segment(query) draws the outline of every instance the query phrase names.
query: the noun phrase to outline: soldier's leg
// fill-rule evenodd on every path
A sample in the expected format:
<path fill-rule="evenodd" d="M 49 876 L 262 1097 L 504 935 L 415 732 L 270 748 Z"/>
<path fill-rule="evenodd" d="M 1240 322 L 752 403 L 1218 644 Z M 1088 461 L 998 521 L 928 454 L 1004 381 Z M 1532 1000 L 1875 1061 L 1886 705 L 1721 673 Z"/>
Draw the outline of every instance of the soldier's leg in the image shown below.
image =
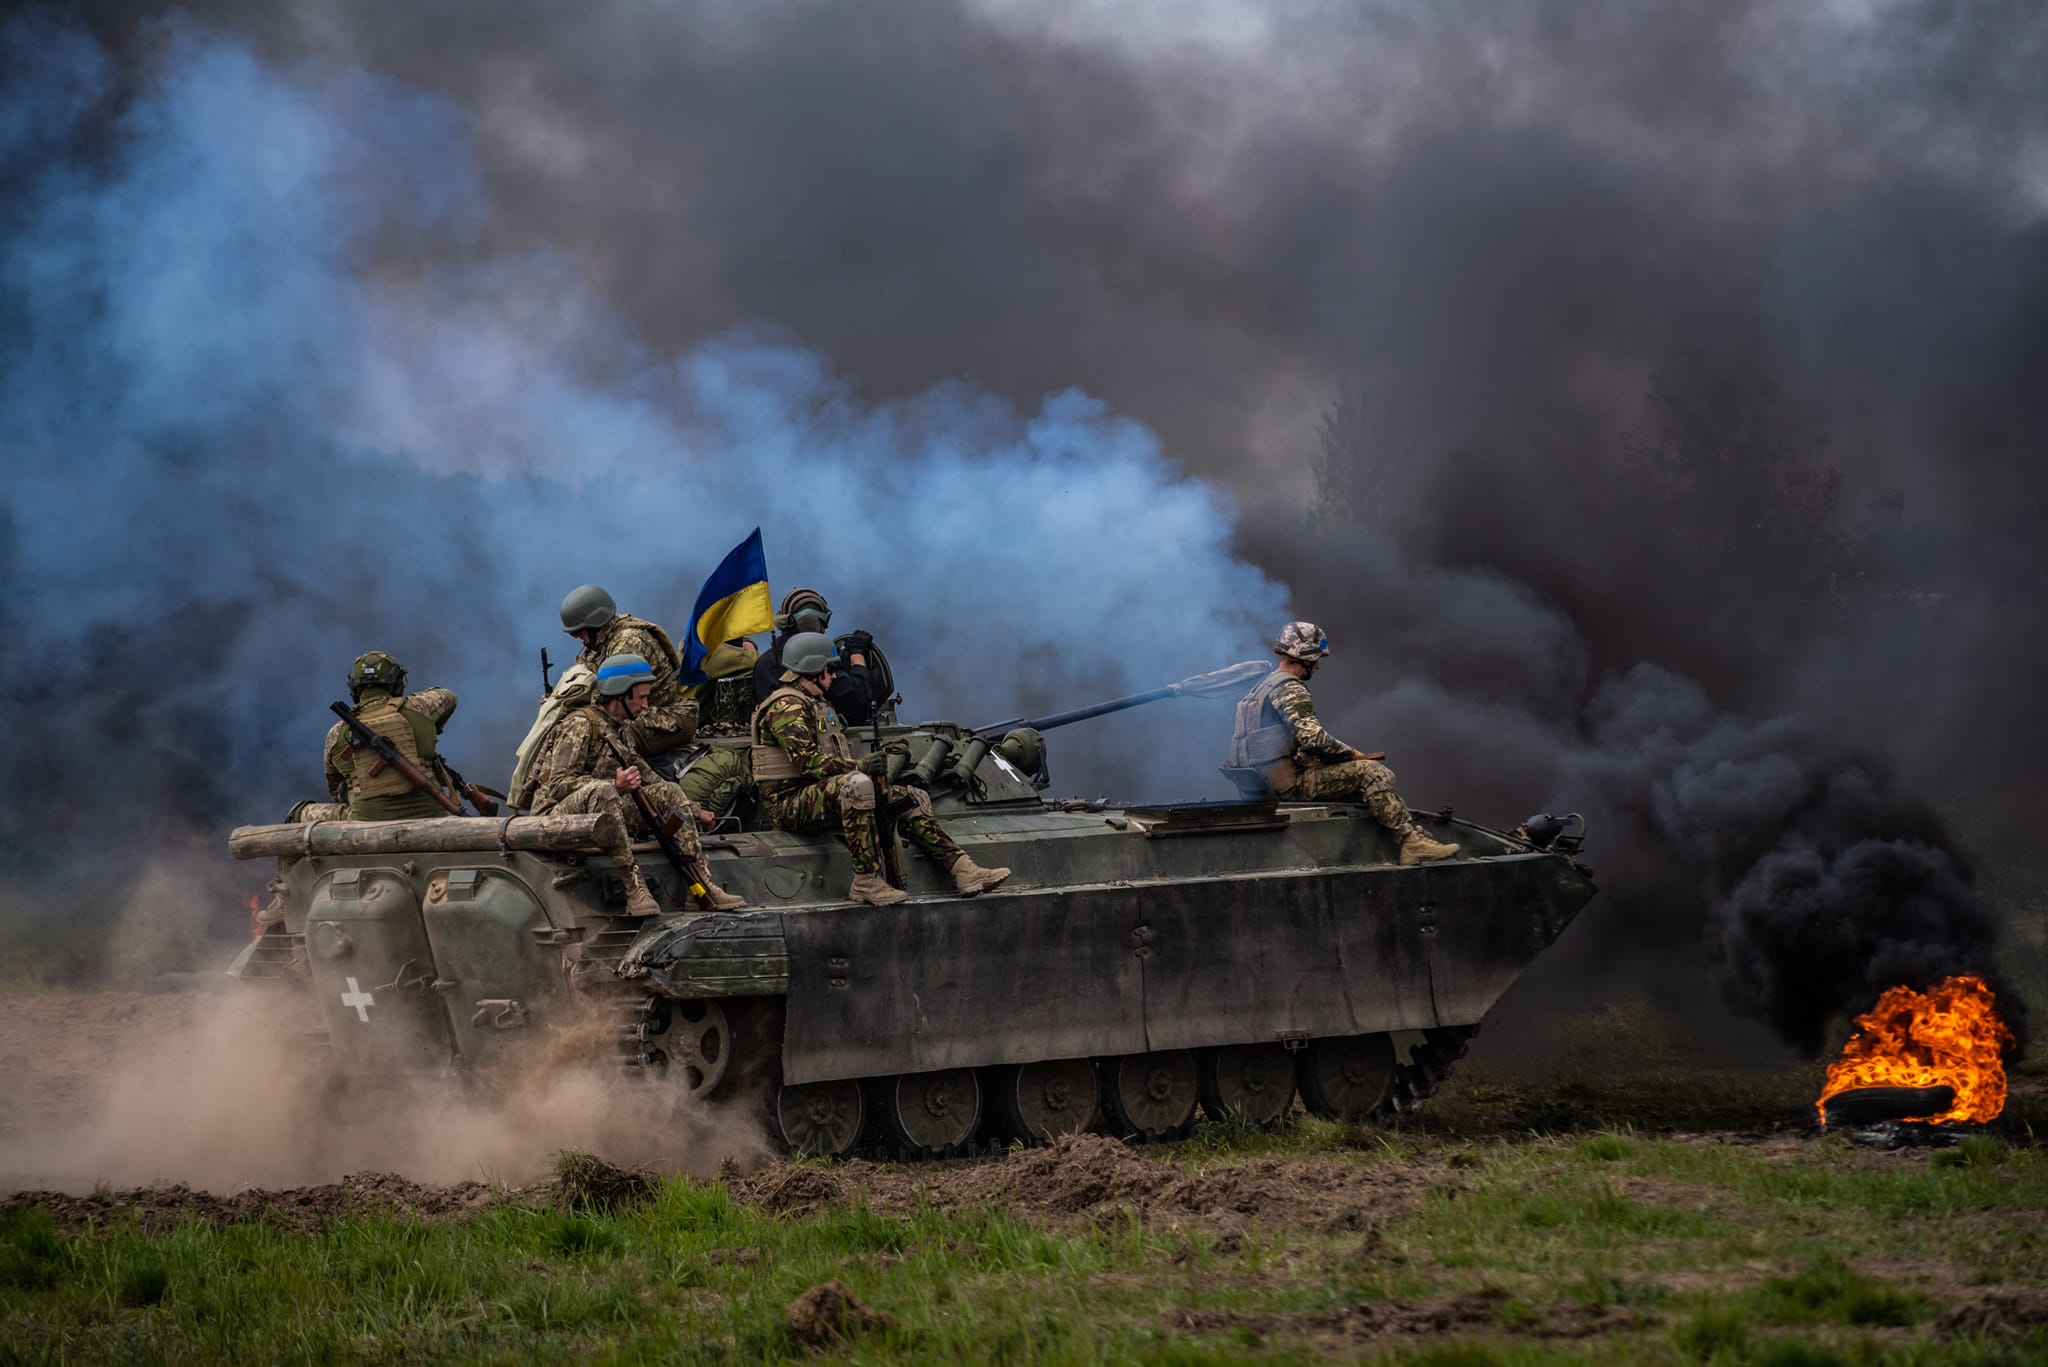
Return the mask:
<path fill-rule="evenodd" d="M 888 883 L 882 874 L 883 860 L 877 817 L 877 788 L 872 778 L 859 772 L 837 775 L 821 783 L 827 807 L 836 812 L 852 860 L 854 876 L 849 892 L 850 899 L 876 905 L 891 905 L 905 900 L 908 894 Z"/>
<path fill-rule="evenodd" d="M 926 855 L 948 871 L 960 895 L 972 895 L 996 886 L 1010 875 L 1009 868 L 985 868 L 976 864 L 945 832 L 934 816 L 928 793 L 913 787 L 891 789 L 890 795 L 897 812 L 897 822 Z"/>
<path fill-rule="evenodd" d="M 1341 764 L 1315 767 L 1304 774 L 1302 787 L 1313 792 L 1312 800 L 1361 800 L 1373 817 L 1399 841 L 1399 862 L 1409 866 L 1456 855 L 1460 846 L 1438 842 L 1417 826 L 1395 787 L 1395 776 L 1384 764 L 1370 759 L 1355 759 Z"/>
<path fill-rule="evenodd" d="M 637 804 L 630 804 L 610 780 L 593 778 L 581 784 L 550 809 L 550 813 L 577 815 L 611 814 L 619 824 L 618 829 L 629 833 L 635 829 L 634 822 L 638 815 Z M 636 915 L 656 915 L 659 909 L 626 839 L 603 847 L 603 852 L 626 886 L 628 910 Z"/>
<path fill-rule="evenodd" d="M 696 805 L 678 784 L 657 777 L 646 781 L 643 788 L 657 813 L 674 813 L 678 820 L 673 838 L 683 858 L 692 895 L 708 910 L 734 910 L 746 905 L 744 899 L 727 891 L 714 882 L 701 845 Z M 639 804 L 631 803 L 636 812 Z"/>
<path fill-rule="evenodd" d="M 837 829 L 846 839 L 856 876 L 879 875 L 881 864 L 880 844 L 874 819 L 874 787 L 865 775 L 847 774 L 779 793 L 766 799 L 767 810 L 778 827 L 796 834 L 817 834 Z"/>

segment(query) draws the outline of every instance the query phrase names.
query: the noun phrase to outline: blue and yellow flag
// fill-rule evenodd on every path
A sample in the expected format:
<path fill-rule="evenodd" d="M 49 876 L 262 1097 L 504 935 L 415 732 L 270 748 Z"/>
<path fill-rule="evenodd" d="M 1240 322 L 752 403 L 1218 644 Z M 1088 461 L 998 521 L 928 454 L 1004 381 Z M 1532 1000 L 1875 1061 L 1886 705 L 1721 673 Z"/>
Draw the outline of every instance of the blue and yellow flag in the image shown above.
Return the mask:
<path fill-rule="evenodd" d="M 684 641 L 680 682 L 686 685 L 708 682 L 708 676 L 702 671 L 702 662 L 711 649 L 723 642 L 773 629 L 774 615 L 759 527 L 727 555 L 700 589 Z"/>

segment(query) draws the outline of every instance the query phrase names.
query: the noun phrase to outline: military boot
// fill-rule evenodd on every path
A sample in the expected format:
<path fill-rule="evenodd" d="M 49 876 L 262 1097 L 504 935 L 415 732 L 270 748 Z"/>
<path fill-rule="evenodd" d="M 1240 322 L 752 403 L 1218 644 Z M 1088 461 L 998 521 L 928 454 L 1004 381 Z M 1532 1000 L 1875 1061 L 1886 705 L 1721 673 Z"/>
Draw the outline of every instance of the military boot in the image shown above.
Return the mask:
<path fill-rule="evenodd" d="M 1398 863 L 1402 866 L 1412 866 L 1427 862 L 1449 858 L 1459 853 L 1461 845 L 1436 841 L 1418 826 L 1411 825 L 1401 841 Z"/>
<path fill-rule="evenodd" d="M 654 916 L 660 914 L 658 906 L 637 862 L 630 862 L 617 869 L 626 890 L 628 914 L 640 916 Z"/>
<path fill-rule="evenodd" d="M 743 897 L 728 892 L 713 881 L 705 864 L 699 861 L 692 869 L 692 878 L 695 886 L 702 889 L 702 893 L 692 895 L 702 909 L 712 911 L 728 911 L 745 907 L 747 903 Z"/>
<path fill-rule="evenodd" d="M 971 896 L 992 888 L 998 885 L 1010 876 L 1011 870 L 1005 867 L 989 869 L 976 865 L 969 855 L 963 854 L 953 864 L 950 871 L 958 893 L 963 896 Z"/>
<path fill-rule="evenodd" d="M 891 885 L 877 873 L 856 874 L 849 893 L 851 900 L 878 906 L 892 905 L 907 900 L 906 892 Z"/>
<path fill-rule="evenodd" d="M 274 880 L 267 886 L 272 895 L 268 904 L 255 912 L 254 919 L 259 930 L 285 923 L 287 906 L 287 887 L 282 877 Z"/>

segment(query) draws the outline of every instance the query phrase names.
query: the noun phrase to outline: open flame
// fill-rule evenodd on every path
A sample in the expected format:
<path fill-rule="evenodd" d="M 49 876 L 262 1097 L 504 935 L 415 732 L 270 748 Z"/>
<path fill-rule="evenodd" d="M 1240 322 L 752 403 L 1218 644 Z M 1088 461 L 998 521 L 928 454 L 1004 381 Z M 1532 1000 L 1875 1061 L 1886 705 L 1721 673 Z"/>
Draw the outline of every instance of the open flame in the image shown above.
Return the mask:
<path fill-rule="evenodd" d="M 1954 1107 L 1939 1115 L 1909 1118 L 1937 1122 L 1984 1122 L 1997 1118 L 2007 1097 L 2002 1051 L 2013 1042 L 2013 1035 L 1997 1014 L 1994 994 L 1984 979 L 1973 974 L 1950 977 L 1924 994 L 1899 985 L 1886 990 L 1874 1008 L 1856 1019 L 1857 1030 L 1831 1068 L 1817 1108 L 1842 1091 L 1870 1087 L 1953 1087 Z"/>

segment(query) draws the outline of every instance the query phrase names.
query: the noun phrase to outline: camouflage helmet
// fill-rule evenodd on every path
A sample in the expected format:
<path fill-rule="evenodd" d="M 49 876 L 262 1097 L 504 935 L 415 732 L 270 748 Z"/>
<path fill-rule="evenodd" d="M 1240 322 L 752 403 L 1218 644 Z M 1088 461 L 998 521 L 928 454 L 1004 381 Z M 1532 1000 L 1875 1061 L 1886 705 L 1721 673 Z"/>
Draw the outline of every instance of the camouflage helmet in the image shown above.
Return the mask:
<path fill-rule="evenodd" d="M 610 698 L 626 696 L 637 684 L 652 684 L 655 678 L 652 666 L 645 658 L 637 654 L 626 653 L 609 656 L 599 666 L 596 676 L 596 690 L 601 697 Z"/>
<path fill-rule="evenodd" d="M 1020 772 L 1029 775 L 1038 773 L 1044 758 L 1044 744 L 1042 736 L 1037 730 L 1027 727 L 1020 727 L 1010 730 L 995 747 L 995 752 Z"/>
<path fill-rule="evenodd" d="M 796 588 L 787 593 L 781 603 L 778 614 L 786 627 L 794 627 L 798 616 L 807 613 L 816 617 L 821 628 L 830 625 L 831 611 L 823 595 L 811 588 Z"/>
<path fill-rule="evenodd" d="M 564 631 L 572 634 L 578 631 L 600 629 L 613 620 L 617 613 L 615 600 L 600 586 L 591 584 L 577 587 L 567 595 L 561 604 L 560 615 Z"/>
<path fill-rule="evenodd" d="M 835 647 L 831 638 L 821 633 L 806 632 L 793 635 L 782 645 L 781 660 L 784 671 L 801 676 L 816 676 L 837 662 Z"/>
<path fill-rule="evenodd" d="M 1306 664 L 1314 664 L 1329 652 L 1328 640 L 1314 623 L 1297 621 L 1289 624 L 1280 632 L 1274 644 L 1274 650 L 1277 655 Z"/>
<path fill-rule="evenodd" d="M 376 689 L 395 695 L 403 694 L 406 670 L 395 658 L 384 652 L 372 651 L 359 656 L 354 662 L 347 676 L 351 698 L 359 698 L 362 692 L 368 689 Z"/>

